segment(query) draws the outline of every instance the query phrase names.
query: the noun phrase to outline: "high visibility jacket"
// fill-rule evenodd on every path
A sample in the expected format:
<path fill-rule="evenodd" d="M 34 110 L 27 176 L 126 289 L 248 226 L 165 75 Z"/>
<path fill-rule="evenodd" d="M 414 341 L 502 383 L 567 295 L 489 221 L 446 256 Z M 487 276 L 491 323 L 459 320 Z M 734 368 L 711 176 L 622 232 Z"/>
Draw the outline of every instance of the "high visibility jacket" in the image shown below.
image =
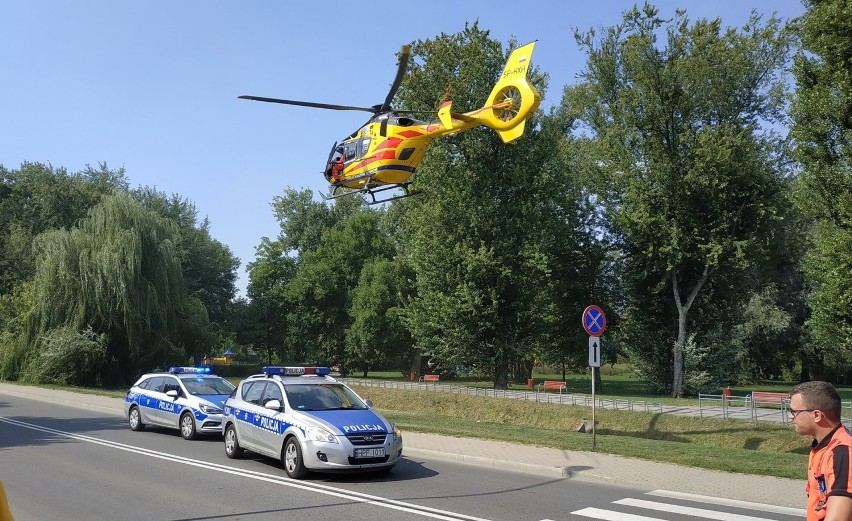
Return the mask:
<path fill-rule="evenodd" d="M 0 482 L 0 521 L 14 521 L 6 497 L 2 482 Z"/>
<path fill-rule="evenodd" d="M 844 426 L 840 425 L 820 442 L 814 440 L 809 457 L 807 482 L 805 491 L 808 495 L 807 513 L 806 517 L 807 521 L 822 521 L 826 516 L 825 504 L 829 496 L 845 496 L 852 497 L 852 460 L 850 456 L 850 447 L 852 447 L 852 436 Z"/>

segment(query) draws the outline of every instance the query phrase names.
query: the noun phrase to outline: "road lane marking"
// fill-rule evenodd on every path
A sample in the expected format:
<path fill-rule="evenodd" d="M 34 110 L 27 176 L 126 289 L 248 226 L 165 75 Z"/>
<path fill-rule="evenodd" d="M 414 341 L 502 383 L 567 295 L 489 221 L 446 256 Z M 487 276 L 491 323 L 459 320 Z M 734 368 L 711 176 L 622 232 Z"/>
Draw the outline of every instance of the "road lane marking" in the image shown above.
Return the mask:
<path fill-rule="evenodd" d="M 588 507 L 577 511 L 571 512 L 572 515 L 578 515 L 604 521 L 662 521 L 658 518 L 655 518 L 619 512 L 611 511 L 592 507 Z"/>
<path fill-rule="evenodd" d="M 631 498 L 626 498 L 612 502 L 616 504 L 630 506 L 664 512 L 680 514 L 714 520 L 721 521 L 774 521 L 769 519 L 738 514 L 670 504 L 644 500 Z"/>
<path fill-rule="evenodd" d="M 306 484 L 280 476 L 213 463 L 110 441 L 84 435 L 67 432 L 0 416 L 0 421 L 11 425 L 65 437 L 150 457 L 207 469 L 289 487 L 395 510 L 402 511 L 444 521 L 490 521 L 486 519 L 419 505 L 330 486 L 322 484 Z"/>
<path fill-rule="evenodd" d="M 661 490 L 654 490 L 645 494 L 649 495 L 677 499 L 682 499 L 697 502 L 721 505 L 739 508 L 763 511 L 801 517 L 806 517 L 806 510 L 804 509 L 750 502 L 738 500 L 693 494 L 673 491 Z"/>

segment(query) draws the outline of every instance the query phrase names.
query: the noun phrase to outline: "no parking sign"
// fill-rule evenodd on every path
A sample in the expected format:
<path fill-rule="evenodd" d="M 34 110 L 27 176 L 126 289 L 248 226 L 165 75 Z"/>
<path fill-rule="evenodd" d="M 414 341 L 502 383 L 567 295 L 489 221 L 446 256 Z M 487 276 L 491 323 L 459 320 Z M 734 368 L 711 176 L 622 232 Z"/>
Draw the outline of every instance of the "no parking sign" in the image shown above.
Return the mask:
<path fill-rule="evenodd" d="M 584 311 L 582 315 L 582 324 L 586 332 L 591 336 L 596 337 L 601 335 L 606 328 L 606 318 L 602 309 L 595 305 L 589 305 Z"/>

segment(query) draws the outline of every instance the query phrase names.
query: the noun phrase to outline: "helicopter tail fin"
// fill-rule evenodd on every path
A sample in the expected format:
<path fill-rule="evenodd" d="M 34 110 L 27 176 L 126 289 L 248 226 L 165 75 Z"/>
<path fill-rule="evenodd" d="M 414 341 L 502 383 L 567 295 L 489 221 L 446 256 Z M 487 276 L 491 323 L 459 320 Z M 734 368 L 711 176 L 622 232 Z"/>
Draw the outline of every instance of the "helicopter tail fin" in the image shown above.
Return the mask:
<path fill-rule="evenodd" d="M 537 108 L 541 100 L 541 96 L 529 81 L 527 75 L 536 41 L 516 49 L 511 53 L 498 82 L 492 90 L 482 112 L 479 117 L 484 125 L 497 131 L 503 141 L 508 142 L 520 137 L 524 133 L 525 122 Z"/>

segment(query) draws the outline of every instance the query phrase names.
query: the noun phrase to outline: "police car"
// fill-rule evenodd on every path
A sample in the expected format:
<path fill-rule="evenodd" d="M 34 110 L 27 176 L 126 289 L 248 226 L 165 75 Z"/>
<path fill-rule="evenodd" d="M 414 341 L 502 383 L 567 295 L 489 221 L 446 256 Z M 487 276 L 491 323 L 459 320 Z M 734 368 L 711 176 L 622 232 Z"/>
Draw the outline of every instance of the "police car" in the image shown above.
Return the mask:
<path fill-rule="evenodd" d="M 226 455 L 231 459 L 241 457 L 245 449 L 281 460 L 288 476 L 296 479 L 304 477 L 308 472 L 387 471 L 394 467 L 401 457 L 403 445 L 401 433 L 395 425 L 371 409 L 371 403 L 363 400 L 351 389 L 329 376 L 329 367 L 284 367 L 263 367 L 263 374 L 252 376 L 240 382 L 236 391 L 225 403 L 223 431 Z"/>
<path fill-rule="evenodd" d="M 170 428 L 179 429 L 183 438 L 191 440 L 201 433 L 217 434 L 222 432 L 222 405 L 235 388 L 233 384 L 218 376 L 211 374 L 211 367 L 171 367 L 168 372 L 150 373 L 142 376 L 127 392 L 124 405 L 130 428 L 135 431 L 143 430 L 146 424 Z"/>

